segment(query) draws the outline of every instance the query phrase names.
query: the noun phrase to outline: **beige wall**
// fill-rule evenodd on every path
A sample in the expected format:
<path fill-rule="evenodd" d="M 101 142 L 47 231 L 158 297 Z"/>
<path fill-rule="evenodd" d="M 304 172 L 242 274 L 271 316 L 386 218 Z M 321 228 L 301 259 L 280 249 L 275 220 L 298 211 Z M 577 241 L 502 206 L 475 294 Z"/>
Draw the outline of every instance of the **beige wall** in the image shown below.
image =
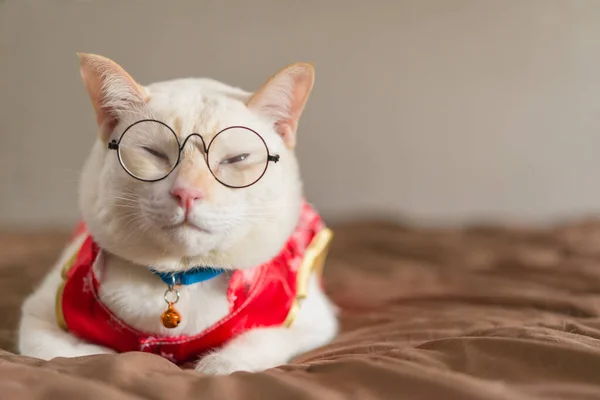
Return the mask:
<path fill-rule="evenodd" d="M 0 226 L 72 223 L 76 216 L 76 180 L 95 130 L 93 114 L 79 79 L 76 51 L 97 52 L 117 60 L 142 83 L 184 76 L 210 76 L 253 91 L 274 71 L 295 60 L 316 61 L 317 84 L 301 125 L 300 150 L 308 195 L 330 218 L 381 212 L 432 223 L 460 222 L 483 218 L 546 221 L 561 217 L 600 211 L 600 0 L 376 0 L 96 1 L 42 1 L 6 0 L 0 6 Z"/>

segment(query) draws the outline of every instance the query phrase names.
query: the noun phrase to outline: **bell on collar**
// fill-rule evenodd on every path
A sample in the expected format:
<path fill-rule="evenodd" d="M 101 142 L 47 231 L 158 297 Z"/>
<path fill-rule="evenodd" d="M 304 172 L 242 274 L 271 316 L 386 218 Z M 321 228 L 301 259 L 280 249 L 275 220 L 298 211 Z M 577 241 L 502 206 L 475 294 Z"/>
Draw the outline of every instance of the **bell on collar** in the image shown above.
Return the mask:
<path fill-rule="evenodd" d="M 172 303 L 169 303 L 167 310 L 162 313 L 161 318 L 162 323 L 164 327 L 171 329 L 176 328 L 180 323 L 182 318 L 180 314 L 174 307 Z"/>

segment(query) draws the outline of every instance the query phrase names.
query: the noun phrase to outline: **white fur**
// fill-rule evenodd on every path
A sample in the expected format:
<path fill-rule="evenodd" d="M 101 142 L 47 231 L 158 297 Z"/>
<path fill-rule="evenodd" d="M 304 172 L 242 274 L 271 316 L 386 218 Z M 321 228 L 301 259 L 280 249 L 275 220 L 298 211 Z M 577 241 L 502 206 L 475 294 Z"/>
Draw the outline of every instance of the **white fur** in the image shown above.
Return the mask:
<path fill-rule="evenodd" d="M 173 335 L 199 333 L 228 313 L 226 293 L 228 273 L 203 283 L 183 287 L 177 308 L 184 317 L 179 327 L 170 330 L 163 327 L 159 317 L 166 307 L 163 298 L 165 284 L 146 269 L 150 265 L 161 271 L 183 270 L 198 265 L 216 265 L 231 269 L 252 267 L 270 259 L 278 253 L 297 223 L 300 211 L 302 191 L 296 157 L 275 131 L 272 119 L 249 110 L 246 104 L 251 94 L 209 79 L 183 79 L 154 84 L 144 88 L 149 97 L 146 109 L 133 106 L 129 111 L 123 100 L 131 93 L 119 77 L 103 76 L 106 91 L 102 100 L 119 114 L 119 121 L 110 139 L 117 139 L 127 125 L 143 117 L 154 117 L 172 126 L 178 120 L 182 139 L 194 132 L 203 135 L 207 141 L 220 129 L 233 125 L 246 125 L 261 133 L 272 154 L 280 154 L 281 162 L 270 165 L 264 177 L 252 187 L 232 190 L 221 185 L 212 178 L 202 155 L 189 142 L 184 149 L 181 164 L 167 179 L 153 183 L 139 182 L 128 176 L 118 163 L 116 152 L 107 150 L 104 140 L 97 141 L 84 167 L 80 187 L 80 206 L 83 218 L 103 252 L 97 262 L 105 265 L 104 269 L 95 267 L 101 282 L 100 298 L 115 314 L 132 326 L 147 333 Z M 336 334 L 337 326 L 334 308 L 313 278 L 309 287 L 309 294 L 291 328 L 267 328 L 248 331 L 199 361 L 197 370 L 213 374 L 225 374 L 240 370 L 259 371 L 285 363 L 293 356 L 327 343 Z M 82 341 L 57 327 L 54 303 L 63 263 L 78 248 L 76 243 L 65 250 L 61 258 L 39 287 L 25 302 L 19 334 L 20 354 L 46 359 L 114 352 L 108 349 Z M 201 183 L 208 196 L 196 202 L 190 213 L 190 219 L 210 232 L 205 232 L 186 227 L 173 231 L 163 227 L 183 220 L 183 211 L 169 191 L 172 185 Z M 285 90 L 278 84 L 274 98 L 285 98 Z"/>

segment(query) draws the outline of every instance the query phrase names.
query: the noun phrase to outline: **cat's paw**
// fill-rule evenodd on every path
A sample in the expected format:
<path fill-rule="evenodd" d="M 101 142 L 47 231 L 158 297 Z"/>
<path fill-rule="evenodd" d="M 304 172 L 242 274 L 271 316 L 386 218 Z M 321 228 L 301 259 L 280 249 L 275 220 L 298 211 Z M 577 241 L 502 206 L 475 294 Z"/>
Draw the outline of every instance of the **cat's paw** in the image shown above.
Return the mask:
<path fill-rule="evenodd" d="M 209 354 L 200 360 L 195 369 L 200 373 L 215 375 L 226 375 L 237 371 L 254 372 L 264 371 L 286 363 L 294 354 L 294 336 L 290 337 L 290 331 L 286 328 L 258 328 L 239 335 L 219 350 Z"/>
<path fill-rule="evenodd" d="M 76 351 L 79 356 L 98 355 L 103 354 L 117 354 L 117 351 L 103 346 L 87 343 L 83 343 L 78 346 Z"/>
<path fill-rule="evenodd" d="M 70 347 L 66 347 L 59 352 L 60 357 L 65 357 L 69 358 L 89 356 L 91 355 L 112 354 L 116 354 L 116 351 L 105 347 L 93 344 L 87 343 L 80 343 Z"/>
<path fill-rule="evenodd" d="M 235 357 L 229 354 L 225 351 L 218 351 L 207 355 L 200 360 L 194 369 L 198 372 L 209 375 L 227 375 L 237 371 L 254 372 L 261 370 L 238 357 Z"/>

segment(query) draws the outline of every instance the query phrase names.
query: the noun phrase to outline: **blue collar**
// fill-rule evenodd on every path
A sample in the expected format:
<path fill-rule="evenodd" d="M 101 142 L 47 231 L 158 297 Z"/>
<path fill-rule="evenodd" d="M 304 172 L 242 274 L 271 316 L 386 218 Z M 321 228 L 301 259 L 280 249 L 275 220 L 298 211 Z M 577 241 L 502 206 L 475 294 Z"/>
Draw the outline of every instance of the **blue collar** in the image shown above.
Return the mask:
<path fill-rule="evenodd" d="M 181 272 L 158 272 L 151 269 L 152 272 L 168 285 L 173 284 L 173 276 L 175 279 L 175 284 L 186 285 L 190 285 L 209 280 L 218 276 L 224 272 L 224 270 L 210 267 L 194 267 L 196 268 Z"/>

